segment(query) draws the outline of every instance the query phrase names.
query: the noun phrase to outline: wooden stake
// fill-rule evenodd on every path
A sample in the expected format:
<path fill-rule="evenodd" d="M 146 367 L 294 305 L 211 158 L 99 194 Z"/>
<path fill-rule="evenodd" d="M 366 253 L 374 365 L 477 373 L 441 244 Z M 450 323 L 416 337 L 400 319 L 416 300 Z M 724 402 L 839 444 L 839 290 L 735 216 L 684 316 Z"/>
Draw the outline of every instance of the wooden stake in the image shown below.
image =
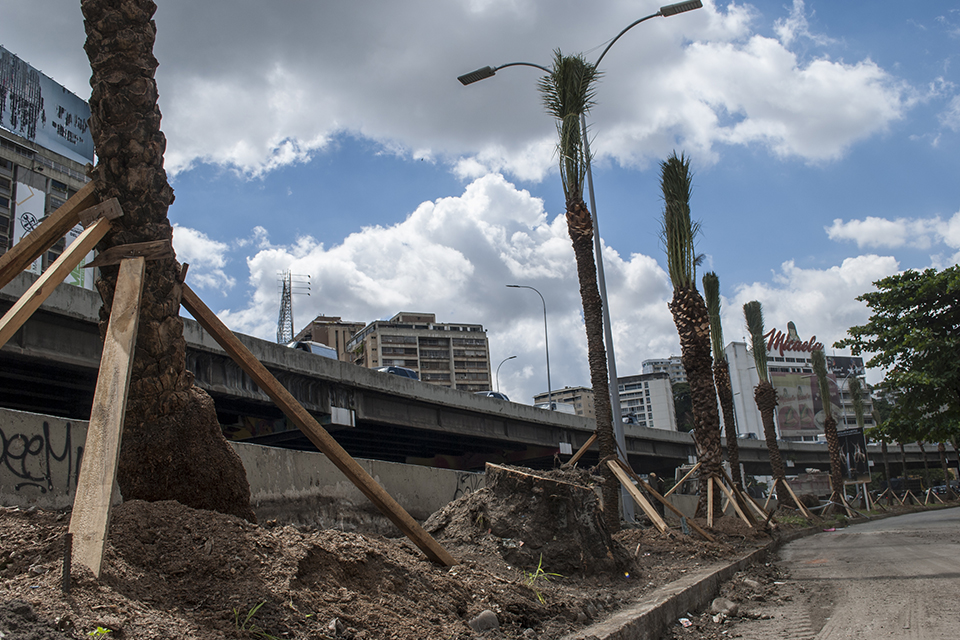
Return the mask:
<path fill-rule="evenodd" d="M 111 226 L 109 220 L 101 218 L 81 234 L 33 284 L 8 311 L 0 321 L 0 348 L 4 345 L 52 293 L 55 289 L 109 231 Z"/>
<path fill-rule="evenodd" d="M 719 478 L 714 477 L 713 480 L 727 497 L 729 501 L 734 507 L 737 513 L 749 528 L 754 528 L 750 520 L 744 513 L 733 494 L 723 483 Z"/>
<path fill-rule="evenodd" d="M 801 503 L 792 489 L 789 484 L 785 479 L 781 479 L 781 483 L 786 489 L 789 494 L 792 498 L 802 514 L 809 520 L 814 520 L 814 517 L 805 506 Z"/>
<path fill-rule="evenodd" d="M 759 506 L 754 504 L 751 498 L 744 493 L 737 484 L 733 482 L 730 476 L 722 466 L 720 468 L 723 478 L 730 487 L 737 501 L 745 511 L 748 520 L 750 525 L 757 524 L 751 515 L 749 509 L 746 509 L 748 505 L 756 509 L 759 513 L 761 518 L 766 518 L 766 513 L 760 511 Z"/>
<path fill-rule="evenodd" d="M 4 287 L 16 276 L 28 267 L 36 259 L 80 222 L 80 212 L 97 204 L 94 182 L 89 182 L 60 207 L 48 216 L 32 231 L 0 257 L 0 288 Z"/>
<path fill-rule="evenodd" d="M 708 480 L 707 485 L 707 528 L 713 528 L 714 522 L 713 495 L 713 486 L 715 478 L 711 476 Z"/>
<path fill-rule="evenodd" d="M 575 454 L 565 465 L 571 467 L 575 465 L 579 460 L 593 444 L 597 439 L 597 435 L 595 431 L 582 446 L 578 450 Z"/>
<path fill-rule="evenodd" d="M 241 368 L 273 401 L 283 412 L 338 469 L 393 523 L 434 562 L 447 566 L 457 565 L 456 560 L 435 540 L 374 480 L 276 379 L 200 299 L 187 284 L 183 284 L 182 303 L 206 331 L 210 333 Z"/>
<path fill-rule="evenodd" d="M 635 485 L 631 481 L 628 475 L 621 467 L 618 460 L 607 460 L 607 465 L 625 488 L 634 500 L 641 508 L 647 516 L 662 533 L 668 533 L 669 527 L 659 514 L 647 500 Z"/>
<path fill-rule="evenodd" d="M 101 357 L 101 362 L 69 529 L 74 538 L 76 558 L 99 579 L 105 542 L 108 530 L 111 502 L 120 451 L 121 437 L 138 328 L 145 261 L 140 257 L 121 263 Z"/>
<path fill-rule="evenodd" d="M 645 490 L 656 499 L 660 501 L 666 508 L 671 510 L 678 518 L 685 519 L 686 516 L 663 496 L 658 493 L 652 486 L 644 481 L 622 460 L 618 459 L 617 461 L 623 470 Z M 703 537 L 709 541 L 714 542 L 714 537 L 709 534 L 690 519 L 687 519 L 687 524 Z"/>
<path fill-rule="evenodd" d="M 668 497 L 675 491 L 682 486 L 685 481 L 700 467 L 701 463 L 697 462 L 680 480 L 663 496 Z"/>

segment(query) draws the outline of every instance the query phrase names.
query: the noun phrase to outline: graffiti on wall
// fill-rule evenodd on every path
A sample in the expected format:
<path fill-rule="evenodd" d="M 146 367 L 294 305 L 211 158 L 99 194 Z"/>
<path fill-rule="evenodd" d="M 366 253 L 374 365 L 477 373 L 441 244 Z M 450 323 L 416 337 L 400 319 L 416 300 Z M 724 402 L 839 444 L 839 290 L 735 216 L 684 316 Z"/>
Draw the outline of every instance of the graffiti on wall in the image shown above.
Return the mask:
<path fill-rule="evenodd" d="M 474 473 L 462 472 L 457 474 L 457 485 L 452 499 L 455 500 L 463 495 L 467 495 L 481 488 L 484 482 L 484 475 L 479 473 Z"/>
<path fill-rule="evenodd" d="M 29 490 L 38 490 L 43 494 L 56 491 L 66 493 L 76 489 L 85 438 L 81 438 L 80 444 L 73 445 L 73 426 L 67 421 L 63 428 L 61 437 L 52 437 L 50 424 L 44 420 L 41 434 L 7 433 L 0 427 L 0 480 L 5 484 L 10 483 L 16 491 Z"/>

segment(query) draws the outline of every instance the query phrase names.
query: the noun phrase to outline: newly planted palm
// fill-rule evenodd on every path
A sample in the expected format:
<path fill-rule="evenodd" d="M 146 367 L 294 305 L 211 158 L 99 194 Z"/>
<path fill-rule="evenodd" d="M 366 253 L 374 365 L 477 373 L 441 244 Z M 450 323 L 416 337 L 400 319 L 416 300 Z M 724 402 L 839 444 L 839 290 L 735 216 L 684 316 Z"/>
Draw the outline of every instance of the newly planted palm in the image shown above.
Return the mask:
<path fill-rule="evenodd" d="M 581 118 L 594 103 L 594 86 L 599 77 L 596 67 L 578 55 L 565 57 L 558 49 L 550 73 L 541 79 L 538 85 L 547 111 L 557 120 L 559 165 L 566 206 L 566 220 L 575 255 L 586 332 L 591 383 L 595 395 L 596 427 L 601 460 L 616 457 L 616 442 L 614 437 L 605 348 L 603 338 L 602 303 L 599 291 L 593 245 L 593 225 L 590 213 L 583 198 L 587 161 L 581 127 Z M 603 494 L 605 524 L 611 532 L 619 531 L 619 483 L 606 466 L 602 465 L 604 477 Z"/>
<path fill-rule="evenodd" d="M 753 354 L 759 381 L 755 389 L 755 401 L 761 416 L 769 458 L 775 485 L 784 481 L 785 471 L 778 445 L 774 417 L 777 404 L 777 394 L 775 389 L 768 378 L 766 347 L 764 339 L 764 325 L 761 302 L 752 301 L 745 304 L 743 308 L 747 327 L 750 335 Z"/>
<path fill-rule="evenodd" d="M 664 203 L 661 237 L 667 253 L 668 271 L 673 287 L 673 294 L 669 307 L 679 334 L 681 350 L 681 360 L 690 385 L 694 419 L 694 435 L 701 467 L 700 478 L 700 496 L 697 514 L 706 512 L 708 491 L 707 484 L 713 478 L 721 478 L 722 448 L 720 438 L 720 423 L 713 376 L 710 337 L 710 322 L 706 305 L 696 287 L 696 265 L 700 262 L 695 249 L 695 238 L 699 230 L 699 225 L 691 221 L 689 206 L 692 182 L 688 159 L 672 154 L 661 166 L 661 181 Z M 713 492 L 715 513 L 720 513 L 720 491 Z"/>
<path fill-rule="evenodd" d="M 838 503 L 843 490 L 843 471 L 836 419 L 832 416 L 832 410 L 829 380 L 827 375 L 825 354 L 822 349 L 814 350 L 811 355 L 813 370 L 817 377 L 819 389 L 824 411 L 824 433 L 830 458 L 830 478 L 832 490 L 832 500 Z"/>
<path fill-rule="evenodd" d="M 708 272 L 703 277 L 702 281 L 710 325 L 710 333 L 713 356 L 713 376 L 722 411 L 728 459 L 731 467 L 732 480 L 739 488 L 743 489 L 739 460 L 739 451 L 732 390 L 729 371 L 729 365 L 724 350 L 720 311 L 719 279 L 714 272 Z"/>

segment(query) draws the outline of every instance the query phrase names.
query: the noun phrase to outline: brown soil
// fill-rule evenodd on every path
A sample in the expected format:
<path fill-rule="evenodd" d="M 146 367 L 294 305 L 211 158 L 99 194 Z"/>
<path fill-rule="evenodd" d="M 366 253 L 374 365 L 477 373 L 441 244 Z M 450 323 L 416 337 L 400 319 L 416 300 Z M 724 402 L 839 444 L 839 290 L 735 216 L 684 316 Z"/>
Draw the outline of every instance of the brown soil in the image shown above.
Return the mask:
<path fill-rule="evenodd" d="M 736 557 L 769 540 L 731 518 L 718 519 L 714 544 L 676 531 L 663 535 L 653 527 L 628 528 L 610 537 L 603 529 L 594 492 L 574 488 L 599 481 L 580 471 L 543 473 L 553 479 L 533 479 L 530 494 L 498 495 L 497 485 L 463 496 L 432 516 L 425 526 L 460 563 L 453 567 L 437 567 L 406 539 L 283 526 L 271 521 L 258 526 L 236 517 L 186 507 L 176 502 L 128 501 L 114 508 L 100 580 L 74 561 L 70 593 L 62 592 L 63 541 L 70 514 L 0 507 L 0 637 L 50 639 L 97 637 L 96 628 L 109 629 L 108 638 L 164 639 L 319 638 L 380 639 L 556 638 L 605 617 L 626 603 L 693 570 Z M 495 615 L 496 628 L 477 632 L 468 624 L 487 609 Z"/>

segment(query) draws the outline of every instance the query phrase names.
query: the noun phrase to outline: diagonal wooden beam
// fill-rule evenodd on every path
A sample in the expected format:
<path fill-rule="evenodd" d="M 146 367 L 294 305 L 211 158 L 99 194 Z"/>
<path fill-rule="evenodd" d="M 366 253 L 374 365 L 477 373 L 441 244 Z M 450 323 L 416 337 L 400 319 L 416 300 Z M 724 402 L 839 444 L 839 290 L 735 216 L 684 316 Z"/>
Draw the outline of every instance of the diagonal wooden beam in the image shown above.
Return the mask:
<path fill-rule="evenodd" d="M 617 460 L 621 467 L 637 484 L 662 503 L 667 508 L 671 510 L 678 518 L 687 520 L 687 524 L 707 540 L 713 542 L 715 541 L 714 537 L 709 534 L 695 523 L 692 519 L 686 519 L 686 516 L 669 501 L 666 497 L 661 495 L 649 484 L 643 481 L 622 459 Z"/>
<path fill-rule="evenodd" d="M 0 348 L 6 343 L 56 288 L 106 234 L 112 228 L 109 219 L 101 218 L 91 226 L 85 230 L 33 284 L 8 311 L 0 321 Z"/>
<path fill-rule="evenodd" d="M 38 257 L 79 223 L 81 212 L 97 204 L 94 182 L 89 182 L 63 205 L 44 219 L 37 228 L 24 237 L 8 251 L 0 257 L 0 288 L 6 286 L 11 280 L 28 267 Z"/>
<path fill-rule="evenodd" d="M 343 448 L 279 382 L 199 298 L 188 285 L 184 284 L 182 300 L 183 305 L 245 372 L 301 430 L 321 452 L 325 454 L 370 501 L 434 562 L 447 566 L 457 565 L 456 560 L 419 525 Z"/>
<path fill-rule="evenodd" d="M 654 525 L 663 533 L 669 533 L 669 527 L 663 519 L 639 490 L 631 481 L 629 476 L 620 465 L 618 460 L 607 460 L 607 465 L 630 495 L 633 499 L 641 508 Z"/>
<path fill-rule="evenodd" d="M 121 264 L 103 348 L 99 372 L 69 528 L 73 538 L 73 558 L 89 568 L 99 580 L 104 548 L 108 530 L 112 495 L 117 470 L 124 417 L 135 349 L 145 264 L 144 258 L 132 258 Z"/>

